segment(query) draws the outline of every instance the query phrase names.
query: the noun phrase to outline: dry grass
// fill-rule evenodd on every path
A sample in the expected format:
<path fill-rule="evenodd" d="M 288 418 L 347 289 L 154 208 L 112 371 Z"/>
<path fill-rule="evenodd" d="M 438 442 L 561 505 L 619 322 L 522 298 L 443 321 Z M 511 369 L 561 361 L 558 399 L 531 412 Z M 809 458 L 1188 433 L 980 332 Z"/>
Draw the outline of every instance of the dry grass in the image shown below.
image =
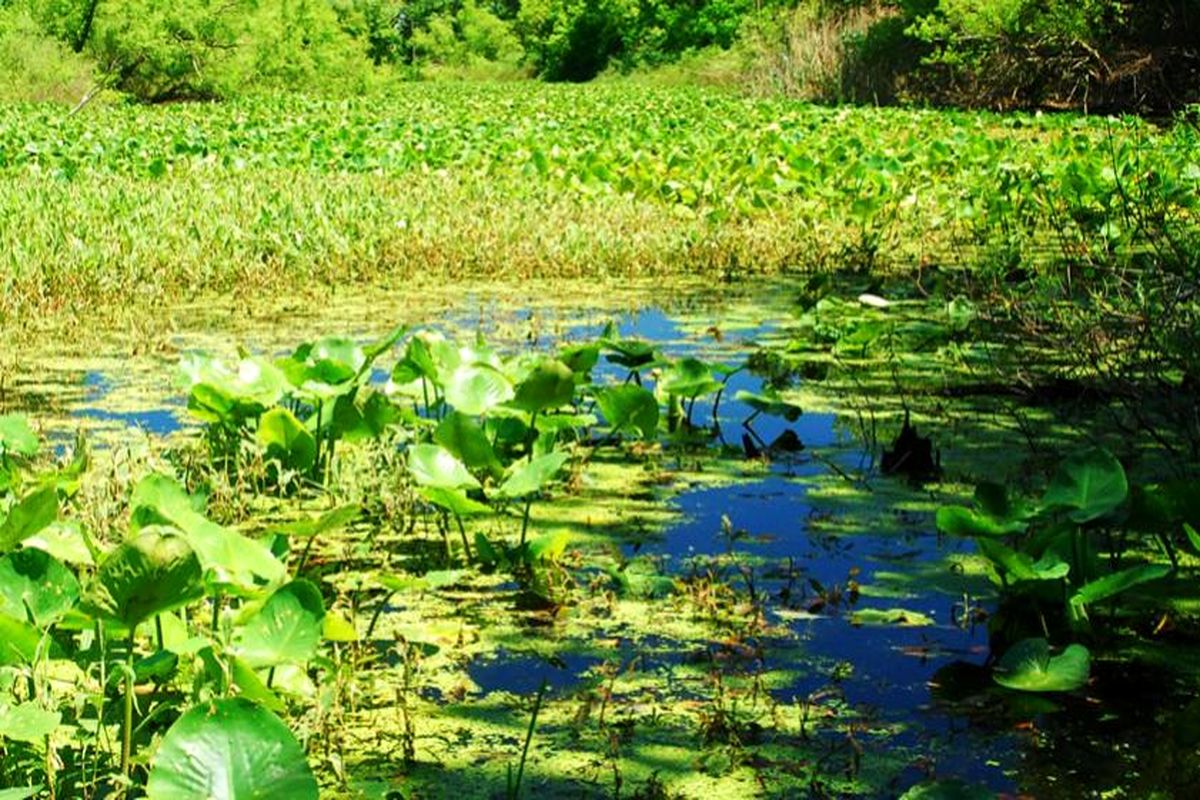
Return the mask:
<path fill-rule="evenodd" d="M 856 7 L 834 14 L 824 13 L 813 3 L 802 3 L 794 8 L 786 10 L 769 23 L 761 23 L 747 32 L 742 45 L 744 52 L 742 83 L 752 93 L 765 96 L 780 95 L 813 101 L 836 102 L 847 99 L 846 86 L 854 78 L 847 73 L 854 68 L 848 42 L 865 34 L 873 25 L 898 13 L 892 6 L 882 3 Z"/>

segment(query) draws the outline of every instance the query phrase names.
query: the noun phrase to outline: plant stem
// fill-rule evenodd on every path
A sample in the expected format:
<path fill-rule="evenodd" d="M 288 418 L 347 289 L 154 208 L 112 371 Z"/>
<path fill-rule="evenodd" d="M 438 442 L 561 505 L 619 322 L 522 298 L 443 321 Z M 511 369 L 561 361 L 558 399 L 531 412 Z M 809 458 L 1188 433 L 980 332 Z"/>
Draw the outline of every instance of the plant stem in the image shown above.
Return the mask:
<path fill-rule="evenodd" d="M 532 463 L 534 452 L 534 447 L 537 441 L 538 433 L 537 434 L 536 421 L 538 412 L 534 411 L 531 415 L 530 422 L 530 437 L 528 446 L 527 461 Z"/>
<path fill-rule="evenodd" d="M 295 570 L 295 574 L 301 574 L 306 564 L 317 537 L 315 535 L 310 537 L 303 551 Z"/>
<path fill-rule="evenodd" d="M 388 592 L 377 606 L 370 621 L 363 640 L 369 642 L 371 639 L 375 626 L 391 598 L 394 596 L 395 592 Z"/>
<path fill-rule="evenodd" d="M 132 729 L 134 682 L 134 651 L 136 626 L 132 626 L 127 642 L 126 679 L 122 736 L 121 774 L 128 779 L 130 772 L 130 764 L 132 749 Z"/>
<path fill-rule="evenodd" d="M 454 516 L 463 542 L 466 560 L 468 564 L 472 562 L 473 558 L 463 522 L 460 515 L 455 512 Z"/>
<path fill-rule="evenodd" d="M 522 524 L 520 539 L 520 545 L 524 545 L 526 540 L 526 535 L 530 517 L 530 512 L 532 501 L 532 495 L 527 497 L 524 510 Z"/>
<path fill-rule="evenodd" d="M 222 594 L 219 592 L 213 596 L 213 607 L 211 621 L 211 629 L 214 642 L 219 640 L 219 621 L 222 598 Z"/>
<path fill-rule="evenodd" d="M 46 751 L 44 768 L 46 777 L 49 800 L 56 800 L 56 791 L 54 762 L 54 751 L 52 747 L 51 735 L 47 734 L 45 737 L 45 745 Z"/>
<path fill-rule="evenodd" d="M 515 780 L 510 789 L 510 800 L 517 800 L 519 794 L 528 752 L 536 724 L 537 717 L 547 689 L 547 682 L 543 680 L 539 689 L 535 702 L 521 755 Z"/>
<path fill-rule="evenodd" d="M 321 430 L 322 402 L 317 399 L 316 405 L 315 446 L 315 454 L 313 464 L 313 470 L 320 470 L 321 466 Z"/>

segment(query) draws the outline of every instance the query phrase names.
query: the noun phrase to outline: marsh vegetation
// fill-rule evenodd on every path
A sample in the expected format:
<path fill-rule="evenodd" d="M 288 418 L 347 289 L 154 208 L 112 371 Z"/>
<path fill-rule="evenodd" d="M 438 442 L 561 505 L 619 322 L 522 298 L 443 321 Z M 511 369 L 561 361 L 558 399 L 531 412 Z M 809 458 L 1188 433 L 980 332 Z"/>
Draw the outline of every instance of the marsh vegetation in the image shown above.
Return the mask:
<path fill-rule="evenodd" d="M 1174 91 L 1126 97 L 1117 51 L 1133 57 L 1158 23 L 1121 3 L 1003 4 L 1010 14 L 968 15 L 963 4 L 610 3 L 405 3 L 407 27 L 387 26 L 386 3 L 200 4 L 168 19 L 152 1 L 135 20 L 121 3 L 0 3 L 0 62 L 35 84 L 94 88 L 74 107 L 22 101 L 0 111 L 0 798 L 204 798 L 1185 797 L 1200 778 L 1200 493 L 1200 219 L 1200 130 Z M 806 105 L 785 94 L 855 100 L 867 55 L 891 54 L 890 98 L 956 103 L 977 90 L 989 106 L 1079 106 L 1074 92 L 1095 89 L 1119 108 L 1153 107 L 1163 118 Z M 677 82 L 680 70 L 760 50 L 750 93 Z M 398 82 L 419 72 L 583 78 L 608 68 L 596 84 Z M 791 59 L 828 38 L 828 61 Z M 1070 63 L 1060 83 L 1043 82 L 1046 64 Z M 0 94 L 36 95 L 0 74 Z M 1095 76 L 1093 57 L 1121 75 Z"/>

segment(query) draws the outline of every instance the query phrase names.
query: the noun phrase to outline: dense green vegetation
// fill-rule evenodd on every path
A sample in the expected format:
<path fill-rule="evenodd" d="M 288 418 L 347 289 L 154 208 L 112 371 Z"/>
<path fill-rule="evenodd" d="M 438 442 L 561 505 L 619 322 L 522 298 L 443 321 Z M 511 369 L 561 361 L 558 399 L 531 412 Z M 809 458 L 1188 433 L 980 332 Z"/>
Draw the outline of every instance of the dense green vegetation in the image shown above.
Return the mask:
<path fill-rule="evenodd" d="M 1147 336 L 1147 351 L 1192 354 L 1191 301 L 1162 303 L 1196 274 L 1197 129 L 1184 123 L 1163 132 L 1135 120 L 984 116 L 896 110 L 834 110 L 713 93 L 626 87 L 467 87 L 414 85 L 384 100 L 258 99 L 214 106 L 96 108 L 70 118 L 38 105 L 0 109 L 0 198 L 4 321 L 13 328 L 34 325 L 43 311 L 94 308 L 120 297 L 124 308 L 236 286 L 322 287 L 350 278 L 401 281 L 431 276 L 640 275 L 699 271 L 724 276 L 841 266 L 895 269 L 938 268 L 977 291 L 998 292 L 1000 309 L 1087 326 L 1096 314 L 1111 314 L 1131 337 Z M 1030 286 L 1051 308 L 1029 302 Z"/>
<path fill-rule="evenodd" d="M 110 798 L 672 798 L 1182 797 L 1200 783 L 1200 502 L 1200 152 L 1197 3 L 1114 0 L 803 0 L 0 0 L 0 574 L 0 800 Z"/>
<path fill-rule="evenodd" d="M 741 88 L 796 92 L 810 99 L 871 102 L 905 100 L 979 106 L 1044 106 L 1171 111 L 1197 100 L 1198 59 L 1192 43 L 1200 36 L 1200 8 L 1189 0 L 1149 4 L 1115 0 L 1070 2 L 922 0 L 616 0 L 279 0 L 192 3 L 185 6 L 158 1 L 58 0 L 49 3 L 7 0 L 0 5 L 0 98 L 77 100 L 105 88 L 148 102 L 229 97 L 281 88 L 316 93 L 358 93 L 423 74 L 585 81 L 607 71 L 648 70 L 685 59 L 695 78 L 706 74 Z"/>

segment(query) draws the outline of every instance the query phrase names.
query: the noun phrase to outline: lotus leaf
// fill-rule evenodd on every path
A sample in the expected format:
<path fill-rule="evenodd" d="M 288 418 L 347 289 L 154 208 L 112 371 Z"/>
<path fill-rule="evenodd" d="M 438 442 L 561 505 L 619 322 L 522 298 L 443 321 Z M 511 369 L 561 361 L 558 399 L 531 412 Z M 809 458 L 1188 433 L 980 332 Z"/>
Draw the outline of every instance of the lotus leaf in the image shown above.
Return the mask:
<path fill-rule="evenodd" d="M 170 528 L 152 526 L 142 529 L 139 534 L 123 543 L 110 553 L 101 564 L 83 601 L 84 608 L 97 616 L 115 621 L 131 629 L 153 615 L 178 608 L 204 595 L 200 561 L 184 536 Z"/>
<path fill-rule="evenodd" d="M 1045 639 L 1024 639 L 1008 649 L 997 664 L 993 677 L 996 683 L 1010 689 L 1032 692 L 1068 692 L 1080 688 L 1087 682 L 1090 671 L 1090 654 L 1087 648 L 1079 644 L 1069 645 L 1060 655 L 1052 656 L 1049 644 Z"/>
<path fill-rule="evenodd" d="M 246 699 L 219 699 L 194 707 L 182 715 L 167 732 L 155 755 L 146 789 L 149 800 L 271 800 L 284 797 L 294 800 L 318 800 L 318 787 L 300 746 L 287 726 L 268 710 Z"/>
<path fill-rule="evenodd" d="M 304 664 L 314 656 L 321 639 L 325 609 L 321 594 L 313 584 L 305 580 L 295 580 L 276 590 L 254 616 L 238 627 L 234 637 L 233 650 L 252 668 L 271 667 L 286 663 Z"/>

